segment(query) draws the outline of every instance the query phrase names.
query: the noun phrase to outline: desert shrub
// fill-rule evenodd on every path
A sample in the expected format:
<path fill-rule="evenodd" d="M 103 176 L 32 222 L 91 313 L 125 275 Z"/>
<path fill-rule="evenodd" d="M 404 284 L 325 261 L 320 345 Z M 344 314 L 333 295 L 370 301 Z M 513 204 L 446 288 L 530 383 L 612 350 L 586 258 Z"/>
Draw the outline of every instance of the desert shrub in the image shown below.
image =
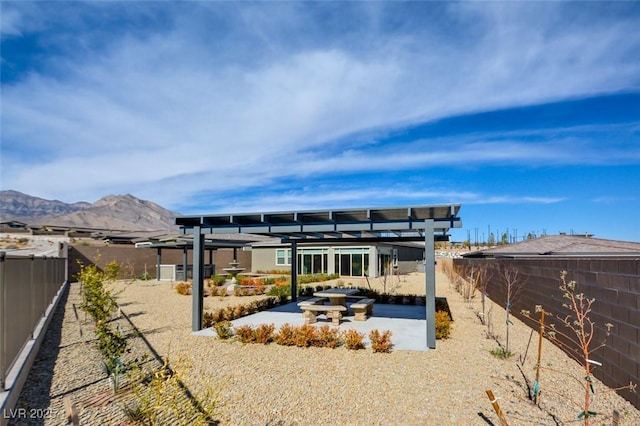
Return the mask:
<path fill-rule="evenodd" d="M 348 329 L 350 330 L 345 331 L 343 335 L 343 341 L 346 348 L 350 350 L 356 350 L 365 348 L 363 341 L 364 335 L 356 330 L 352 329 Z"/>
<path fill-rule="evenodd" d="M 491 354 L 496 357 L 502 359 L 507 359 L 513 356 L 513 353 L 509 351 L 502 347 L 498 347 L 491 350 L 490 351 Z"/>
<path fill-rule="evenodd" d="M 118 277 L 120 273 L 121 265 L 117 262 L 114 259 L 106 264 L 104 269 L 107 280 L 111 280 L 115 281 Z"/>
<path fill-rule="evenodd" d="M 448 313 L 444 311 L 435 311 L 435 335 L 436 339 L 446 339 L 450 336 L 451 330 L 451 322 L 450 317 Z"/>
<path fill-rule="evenodd" d="M 290 286 L 284 286 L 276 285 L 272 287 L 271 287 L 267 294 L 268 295 L 282 298 L 283 297 L 289 297 L 291 294 L 291 290 Z"/>
<path fill-rule="evenodd" d="M 322 282 L 331 280 L 339 278 L 339 274 L 307 274 L 303 275 L 299 275 L 297 280 L 298 284 L 306 284 L 318 282 Z"/>
<path fill-rule="evenodd" d="M 314 292 L 314 288 L 310 286 L 300 286 L 302 287 L 298 287 L 298 295 L 304 297 L 312 297 Z"/>
<path fill-rule="evenodd" d="M 266 344 L 272 341 L 274 333 L 275 328 L 274 324 L 260 324 L 254 331 L 254 341 L 257 343 Z"/>
<path fill-rule="evenodd" d="M 234 315 L 236 311 L 234 306 L 228 306 L 224 308 L 222 308 L 222 319 L 228 321 L 233 321 L 231 320 L 238 318 Z"/>
<path fill-rule="evenodd" d="M 223 384 L 218 383 L 213 385 L 203 384 L 193 393 L 187 392 L 184 384 L 189 368 L 186 362 L 179 358 L 174 366 L 169 366 L 168 358 L 161 367 L 150 371 L 140 370 L 135 378 L 131 396 L 124 405 L 123 409 L 128 421 L 133 424 L 154 425 L 187 425 L 194 426 L 215 424 L 214 419 L 218 417 L 217 412 L 222 398 Z"/>
<path fill-rule="evenodd" d="M 226 296 L 227 292 L 227 288 L 225 287 L 218 287 L 212 286 L 214 287 L 210 287 L 209 291 L 211 296 L 218 296 L 222 297 Z"/>
<path fill-rule="evenodd" d="M 391 338 L 392 334 L 390 330 L 385 330 L 382 334 L 379 330 L 375 329 L 370 331 L 369 337 L 373 351 L 374 352 L 381 352 L 386 353 L 391 352 L 392 345 Z"/>
<path fill-rule="evenodd" d="M 227 321 L 218 321 L 213 324 L 213 327 L 219 339 L 225 340 L 231 338 L 233 335 L 233 330 L 231 322 Z"/>
<path fill-rule="evenodd" d="M 220 286 L 224 284 L 226 280 L 226 276 L 222 275 L 213 275 L 208 279 L 207 283 L 209 287 L 218 286 Z"/>
<path fill-rule="evenodd" d="M 274 340 L 277 344 L 287 346 L 291 346 L 295 345 L 295 327 L 290 324 L 286 323 L 280 327 L 278 331 L 274 336 Z"/>
<path fill-rule="evenodd" d="M 316 327 L 308 324 L 304 324 L 295 328 L 294 333 L 294 342 L 296 346 L 301 347 L 308 347 L 314 344 L 316 339 Z"/>
<path fill-rule="evenodd" d="M 177 293 L 183 295 L 191 295 L 192 293 L 192 284 L 189 282 L 179 282 L 175 284 L 174 288 Z"/>
<path fill-rule="evenodd" d="M 254 331 L 251 325 L 243 325 L 235 328 L 235 333 L 238 339 L 243 343 L 251 343 L 255 341 L 254 338 Z"/>
<path fill-rule="evenodd" d="M 328 325 L 321 326 L 317 330 L 316 341 L 315 345 L 324 347 L 333 348 L 340 346 L 341 342 L 341 333 L 339 329 Z"/>

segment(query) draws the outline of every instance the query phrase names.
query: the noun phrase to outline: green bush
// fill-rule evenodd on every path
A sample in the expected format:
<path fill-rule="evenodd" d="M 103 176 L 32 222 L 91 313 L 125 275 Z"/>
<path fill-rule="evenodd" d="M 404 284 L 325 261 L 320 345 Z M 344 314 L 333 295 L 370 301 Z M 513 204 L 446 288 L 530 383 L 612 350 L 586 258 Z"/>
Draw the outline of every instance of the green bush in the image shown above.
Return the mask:
<path fill-rule="evenodd" d="M 220 286 L 224 284 L 228 276 L 224 275 L 213 275 L 209 278 L 207 283 L 209 287 Z"/>

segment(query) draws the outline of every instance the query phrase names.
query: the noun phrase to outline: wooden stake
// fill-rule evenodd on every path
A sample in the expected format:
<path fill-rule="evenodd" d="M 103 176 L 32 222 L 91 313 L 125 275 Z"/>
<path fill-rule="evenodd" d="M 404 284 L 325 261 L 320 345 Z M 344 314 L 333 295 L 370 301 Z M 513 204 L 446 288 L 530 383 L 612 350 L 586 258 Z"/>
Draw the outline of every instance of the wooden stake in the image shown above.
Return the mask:
<path fill-rule="evenodd" d="M 620 412 L 617 410 L 613 410 L 612 425 L 612 426 L 616 426 L 620 424 Z"/>
<path fill-rule="evenodd" d="M 68 423 L 72 423 L 75 426 L 79 426 L 79 420 L 78 413 L 75 407 L 71 401 L 70 397 L 66 396 L 63 400 L 65 407 L 67 415 L 67 419 Z"/>
<path fill-rule="evenodd" d="M 508 426 L 508 423 L 492 391 L 493 390 L 487 389 L 486 392 L 489 399 L 499 419 L 502 426 Z"/>
<path fill-rule="evenodd" d="M 533 402 L 538 405 L 539 385 L 540 372 L 541 356 L 542 346 L 544 331 L 544 327 L 545 313 L 544 309 L 541 309 L 540 325 L 539 334 L 538 350 L 536 370 L 536 376 L 534 384 L 534 389 Z"/>

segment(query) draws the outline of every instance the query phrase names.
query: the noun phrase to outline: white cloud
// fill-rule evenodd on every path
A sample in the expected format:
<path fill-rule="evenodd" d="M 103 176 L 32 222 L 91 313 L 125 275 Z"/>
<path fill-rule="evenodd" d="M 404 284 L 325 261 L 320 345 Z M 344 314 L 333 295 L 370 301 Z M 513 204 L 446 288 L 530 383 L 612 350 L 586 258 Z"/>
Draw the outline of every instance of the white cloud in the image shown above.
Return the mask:
<path fill-rule="evenodd" d="M 296 5 L 277 5 L 273 19 L 265 13 L 269 6 L 220 6 L 204 3 L 200 19 L 192 22 L 194 12 L 175 5 L 164 31 L 151 24 L 148 31 L 113 31 L 103 40 L 93 31 L 86 51 L 53 54 L 45 68 L 3 86 L 3 186 L 46 197 L 95 199 L 106 193 L 134 192 L 171 205 L 203 191 L 227 194 L 295 177 L 313 177 L 360 171 L 427 168 L 440 165 L 465 166 L 471 163 L 493 164 L 512 161 L 524 164 L 578 162 L 566 143 L 568 139 L 537 143 L 512 138 L 496 141 L 482 137 L 409 142 L 396 151 L 350 136 L 377 135 L 414 123 L 461 114 L 597 94 L 639 86 L 640 57 L 628 54 L 639 50 L 640 41 L 631 30 L 638 18 L 600 21 L 598 16 L 581 16 L 581 24 L 569 24 L 564 5 L 548 4 L 520 7 L 509 4 L 452 4 L 432 6 L 455 25 L 448 29 L 411 12 L 412 4 L 405 5 L 410 16 L 405 30 L 389 31 L 384 19 L 403 8 L 396 5 L 352 5 L 358 18 L 352 34 L 339 33 L 350 26 L 333 20 L 338 32 L 314 22 L 314 14 Z M 83 13 L 110 13 L 110 8 L 101 4 L 75 13 L 72 22 L 83 23 Z M 20 35 L 20 18 L 8 16 L 7 35 Z M 600 158 L 588 143 L 584 161 Z M 354 194 L 330 194 L 329 200 L 345 201 Z M 136 19 L 154 6 L 137 6 Z M 217 20 L 208 24 L 224 29 L 206 29 L 207 17 Z M 324 14 L 330 12 L 330 5 L 318 5 Z"/>

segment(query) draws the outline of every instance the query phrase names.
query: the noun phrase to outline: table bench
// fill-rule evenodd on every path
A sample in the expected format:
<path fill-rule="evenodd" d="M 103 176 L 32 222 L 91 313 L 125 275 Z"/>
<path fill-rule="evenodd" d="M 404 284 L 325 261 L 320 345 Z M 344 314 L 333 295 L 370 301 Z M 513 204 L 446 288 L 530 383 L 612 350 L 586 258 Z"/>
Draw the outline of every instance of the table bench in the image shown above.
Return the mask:
<path fill-rule="evenodd" d="M 366 321 L 368 317 L 372 315 L 373 305 L 375 303 L 375 299 L 364 299 L 352 304 L 351 304 L 350 308 L 354 311 L 354 320 L 359 321 Z"/>
<path fill-rule="evenodd" d="M 300 308 L 302 306 L 313 305 L 322 305 L 328 300 L 327 298 L 319 297 L 315 297 L 300 302 L 297 304 Z"/>
<path fill-rule="evenodd" d="M 324 313 L 328 319 L 331 318 L 334 325 L 339 325 L 342 317 L 342 312 L 347 312 L 347 307 L 340 305 L 328 305 L 306 304 L 298 304 L 300 308 L 303 312 L 303 316 L 305 319 L 305 324 L 309 324 L 316 323 L 318 314 Z"/>

